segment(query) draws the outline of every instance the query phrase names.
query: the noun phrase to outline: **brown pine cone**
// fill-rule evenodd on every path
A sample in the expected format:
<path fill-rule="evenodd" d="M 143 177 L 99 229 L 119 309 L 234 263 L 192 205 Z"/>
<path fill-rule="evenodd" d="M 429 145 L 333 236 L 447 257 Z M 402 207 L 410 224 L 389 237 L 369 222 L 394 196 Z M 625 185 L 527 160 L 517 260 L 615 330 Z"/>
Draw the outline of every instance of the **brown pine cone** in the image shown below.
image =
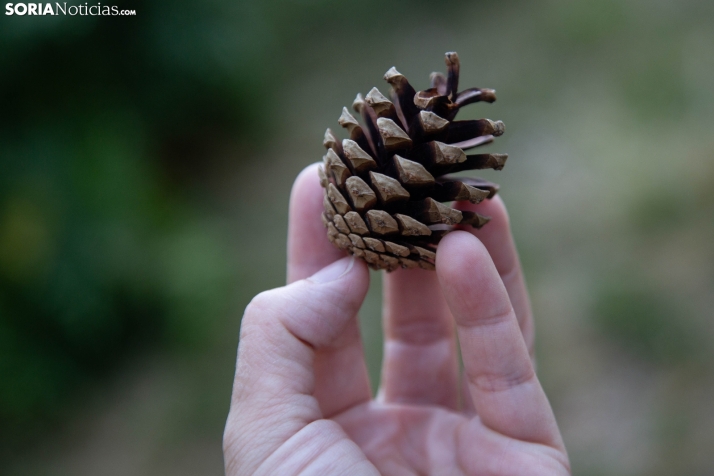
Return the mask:
<path fill-rule="evenodd" d="M 504 123 L 487 119 L 455 121 L 455 117 L 461 107 L 478 101 L 495 102 L 495 90 L 473 88 L 458 92 L 459 58 L 455 52 L 446 53 L 447 75 L 431 73 L 431 89 L 417 92 L 395 68 L 391 68 L 383 77 L 391 86 L 391 102 L 374 87 L 364 98 L 358 93 L 352 108 L 361 115 L 366 129 L 344 108 L 338 122 L 348 131 L 350 138 L 339 141 L 330 129 L 326 131 L 323 143 L 327 149 L 323 165 L 319 167 L 320 181 L 325 190 L 323 221 L 328 230 L 328 237 L 335 246 L 363 259 L 374 269 L 394 270 L 399 267 L 433 269 L 436 248 L 441 238 L 458 224 L 481 228 L 490 218 L 472 212 L 456 210 L 441 202 L 466 201 L 476 203 L 493 197 L 498 192 L 498 185 L 477 178 L 451 177 L 446 174 L 473 169 L 503 169 L 508 154 L 482 154 L 466 155 L 465 150 L 490 143 L 504 132 Z"/>

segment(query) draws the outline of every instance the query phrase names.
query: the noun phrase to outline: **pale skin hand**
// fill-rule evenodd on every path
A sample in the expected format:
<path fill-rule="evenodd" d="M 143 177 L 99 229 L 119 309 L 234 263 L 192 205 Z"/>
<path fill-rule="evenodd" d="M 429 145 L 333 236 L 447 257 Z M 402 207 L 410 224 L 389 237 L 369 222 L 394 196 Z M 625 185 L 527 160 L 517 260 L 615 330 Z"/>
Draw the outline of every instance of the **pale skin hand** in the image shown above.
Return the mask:
<path fill-rule="evenodd" d="M 568 458 L 553 413 L 532 366 L 533 325 L 529 301 L 503 203 L 497 198 L 478 205 L 460 204 L 464 208 L 494 217 L 480 232 L 453 231 L 443 239 L 437 251 L 436 271 L 401 270 L 385 275 L 384 296 L 385 355 L 378 399 L 372 399 L 356 315 L 368 288 L 369 273 L 363 261 L 347 258 L 330 244 L 318 216 L 322 209 L 322 193 L 314 166 L 310 166 L 296 180 L 291 197 L 288 248 L 288 286 L 259 294 L 249 305 L 243 317 L 232 401 L 224 436 L 226 475 L 550 475 L 570 475 Z M 456 348 L 458 335 L 465 373 L 460 379 Z"/>

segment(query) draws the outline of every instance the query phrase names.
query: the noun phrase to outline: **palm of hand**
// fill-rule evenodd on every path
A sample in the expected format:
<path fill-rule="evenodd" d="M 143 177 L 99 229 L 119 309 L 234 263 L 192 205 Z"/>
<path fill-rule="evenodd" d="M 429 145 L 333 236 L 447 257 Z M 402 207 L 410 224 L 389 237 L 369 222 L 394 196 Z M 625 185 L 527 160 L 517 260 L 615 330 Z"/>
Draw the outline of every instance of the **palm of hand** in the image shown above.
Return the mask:
<path fill-rule="evenodd" d="M 546 445 L 526 442 L 504 436 L 483 425 L 477 416 L 470 416 L 434 406 L 398 405 L 373 404 L 351 410 L 335 419 L 357 444 L 380 473 L 386 475 L 447 475 L 480 474 L 507 475 L 547 475 L 568 474 L 567 460 L 561 451 Z"/>
<path fill-rule="evenodd" d="M 385 276 L 384 306 L 385 350 L 379 396 L 372 401 L 356 314 L 366 293 L 369 277 L 364 263 L 344 259 L 305 279 L 341 256 L 328 242 L 316 216 L 321 206 L 321 191 L 312 167 L 299 176 L 293 191 L 288 246 L 288 281 L 295 284 L 258 295 L 247 309 L 242 324 L 234 393 L 224 439 L 226 474 L 370 474 L 403 475 L 431 474 L 537 475 L 569 474 L 568 460 L 555 420 L 531 365 L 533 330 L 529 302 L 501 201 L 478 204 L 479 210 L 494 219 L 478 236 L 484 244 L 465 233 L 454 233 L 442 240 L 437 257 L 437 273 L 417 270 L 395 272 Z M 458 335 L 464 367 L 463 376 L 459 372 L 456 341 Z"/>

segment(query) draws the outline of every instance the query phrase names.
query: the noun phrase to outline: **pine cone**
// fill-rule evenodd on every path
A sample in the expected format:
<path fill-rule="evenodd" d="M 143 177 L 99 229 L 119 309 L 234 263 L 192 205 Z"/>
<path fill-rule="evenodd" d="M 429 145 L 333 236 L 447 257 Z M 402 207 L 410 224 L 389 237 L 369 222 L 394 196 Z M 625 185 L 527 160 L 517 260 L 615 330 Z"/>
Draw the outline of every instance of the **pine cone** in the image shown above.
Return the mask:
<path fill-rule="evenodd" d="M 469 225 L 480 229 L 491 218 L 467 211 L 460 211 L 442 203 L 465 200 L 475 203 L 491 198 L 498 192 L 498 186 L 478 178 L 451 177 L 445 174 L 474 169 L 503 169 L 507 154 L 484 154 L 466 155 L 465 150 L 490 143 L 504 132 L 504 123 L 487 119 L 455 121 L 455 117 L 461 107 L 478 101 L 495 102 L 495 90 L 473 88 L 458 92 L 459 58 L 455 52 L 446 53 L 447 75 L 431 73 L 431 89 L 417 92 L 393 66 L 383 77 L 391 86 L 392 102 L 374 88 L 363 98 L 359 93 L 352 106 L 362 117 L 366 130 L 344 107 L 338 123 L 349 132 L 350 138 L 339 141 L 328 127 L 323 143 L 328 150 L 319 169 L 321 185 L 325 188 L 323 222 L 327 228 L 330 241 L 338 247 L 364 260 L 374 269 L 418 268 L 434 269 L 435 250 L 440 239 L 457 225 Z"/>

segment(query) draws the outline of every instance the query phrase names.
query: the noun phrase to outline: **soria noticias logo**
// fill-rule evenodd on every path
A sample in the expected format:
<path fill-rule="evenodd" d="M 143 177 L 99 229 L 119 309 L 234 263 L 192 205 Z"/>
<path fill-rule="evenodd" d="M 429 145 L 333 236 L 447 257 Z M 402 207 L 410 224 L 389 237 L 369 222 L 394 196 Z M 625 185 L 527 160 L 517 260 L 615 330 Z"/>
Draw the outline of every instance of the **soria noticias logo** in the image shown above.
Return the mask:
<path fill-rule="evenodd" d="M 52 15 L 87 16 L 136 16 L 136 10 L 123 10 L 116 6 L 101 5 L 101 3 L 93 4 L 86 3 L 79 5 L 68 5 L 67 2 L 57 3 L 7 3 L 5 6 L 5 15 L 9 16 L 14 15 L 22 16 L 27 15 L 33 15 L 37 16 Z"/>

